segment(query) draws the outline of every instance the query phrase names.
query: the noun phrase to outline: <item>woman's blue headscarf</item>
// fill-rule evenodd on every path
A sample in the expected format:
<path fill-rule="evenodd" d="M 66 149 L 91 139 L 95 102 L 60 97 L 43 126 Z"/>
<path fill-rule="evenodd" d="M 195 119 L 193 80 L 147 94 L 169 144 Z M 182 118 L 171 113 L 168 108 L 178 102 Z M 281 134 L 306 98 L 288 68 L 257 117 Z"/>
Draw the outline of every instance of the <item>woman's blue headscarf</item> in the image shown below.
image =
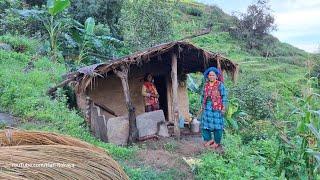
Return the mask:
<path fill-rule="evenodd" d="M 205 80 L 208 76 L 209 72 L 214 71 L 212 72 L 216 72 L 215 73 L 218 77 L 221 73 L 220 70 L 214 67 L 211 67 L 207 69 L 203 74 L 205 78 Z"/>

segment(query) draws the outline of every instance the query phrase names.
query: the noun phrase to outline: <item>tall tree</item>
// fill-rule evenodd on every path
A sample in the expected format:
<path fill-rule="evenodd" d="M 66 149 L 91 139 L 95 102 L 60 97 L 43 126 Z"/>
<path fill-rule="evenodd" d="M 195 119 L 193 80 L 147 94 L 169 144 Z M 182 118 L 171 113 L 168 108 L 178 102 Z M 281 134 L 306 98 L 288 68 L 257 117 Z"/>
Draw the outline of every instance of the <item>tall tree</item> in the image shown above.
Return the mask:
<path fill-rule="evenodd" d="M 271 10 L 268 4 L 269 0 L 257 0 L 256 4 L 249 5 L 246 13 L 239 13 L 238 18 L 239 19 L 236 23 L 236 28 L 233 32 L 232 34 L 237 37 L 241 39 L 245 39 L 247 42 L 250 49 L 259 47 L 263 44 L 262 42 L 263 40 L 271 31 L 276 30 L 275 20 Z"/>

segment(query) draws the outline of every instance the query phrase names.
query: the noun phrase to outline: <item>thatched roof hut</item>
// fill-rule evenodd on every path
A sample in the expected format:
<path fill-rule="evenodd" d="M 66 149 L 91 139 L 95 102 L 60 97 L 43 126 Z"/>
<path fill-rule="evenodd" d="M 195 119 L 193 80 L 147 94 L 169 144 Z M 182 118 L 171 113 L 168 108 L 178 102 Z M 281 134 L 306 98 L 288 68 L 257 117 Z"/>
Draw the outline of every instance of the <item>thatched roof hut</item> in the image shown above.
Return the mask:
<path fill-rule="evenodd" d="M 92 131 L 100 131 L 94 134 L 102 139 L 109 139 L 101 132 L 103 130 L 102 126 L 106 125 L 107 119 L 102 124 L 101 121 L 94 123 L 94 117 L 88 113 L 88 103 L 93 103 L 103 110 L 99 110 L 100 115 L 104 115 L 105 119 L 120 115 L 128 115 L 130 123 L 130 138 L 134 137 L 136 132 L 135 119 L 135 114 L 139 114 L 144 112 L 143 98 L 141 94 L 142 80 L 145 73 L 152 73 L 155 78 L 155 83 L 160 95 L 160 105 L 165 114 L 166 120 L 176 123 L 179 116 L 184 116 L 185 120 L 189 118 L 189 107 L 186 84 L 186 75 L 189 73 L 202 72 L 207 68 L 213 66 L 221 66 L 222 70 L 228 73 L 235 82 L 238 70 L 238 65 L 227 58 L 217 53 L 209 52 L 197 47 L 190 43 L 182 41 L 177 41 L 158 45 L 139 52 L 104 63 L 84 67 L 69 75 L 65 81 L 59 85 L 61 85 L 72 81 L 77 95 L 77 102 L 79 107 L 85 112 L 87 112 L 88 123 L 94 126 L 93 124 L 100 124 Z M 179 130 L 177 127 L 174 132 L 179 136 Z"/>

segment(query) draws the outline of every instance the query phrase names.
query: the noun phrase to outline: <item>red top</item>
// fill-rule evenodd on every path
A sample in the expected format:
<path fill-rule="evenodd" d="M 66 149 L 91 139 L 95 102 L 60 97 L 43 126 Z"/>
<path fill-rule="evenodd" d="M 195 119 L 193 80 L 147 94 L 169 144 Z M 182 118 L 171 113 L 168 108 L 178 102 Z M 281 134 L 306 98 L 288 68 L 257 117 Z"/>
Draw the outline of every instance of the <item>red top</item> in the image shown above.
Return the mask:
<path fill-rule="evenodd" d="M 146 93 L 148 93 L 152 95 L 157 95 L 157 92 L 155 87 L 153 83 L 149 82 L 144 82 L 144 84 L 142 85 L 144 85 L 146 89 Z M 151 96 L 151 97 L 146 96 L 144 97 L 146 105 L 154 105 L 158 103 L 158 98 L 154 97 Z"/>
<path fill-rule="evenodd" d="M 204 95 L 203 104 L 203 108 L 205 108 L 207 98 L 210 97 L 212 101 L 212 106 L 214 110 L 220 110 L 220 111 L 224 108 L 223 105 L 221 95 L 219 90 L 220 82 L 221 81 L 216 80 L 212 86 L 211 86 L 209 82 L 206 83 L 204 87 Z"/>

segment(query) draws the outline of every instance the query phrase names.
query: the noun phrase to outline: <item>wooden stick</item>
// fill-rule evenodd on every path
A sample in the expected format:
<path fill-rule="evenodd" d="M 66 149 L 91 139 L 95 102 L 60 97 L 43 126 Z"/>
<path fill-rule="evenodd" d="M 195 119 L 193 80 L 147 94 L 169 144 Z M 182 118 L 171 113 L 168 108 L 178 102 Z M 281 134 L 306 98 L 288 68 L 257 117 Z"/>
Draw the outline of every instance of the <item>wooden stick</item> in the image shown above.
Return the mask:
<path fill-rule="evenodd" d="M 123 66 L 119 67 L 122 69 L 119 71 L 115 69 L 113 70 L 116 75 L 121 79 L 122 84 L 125 97 L 126 105 L 127 105 L 127 109 L 129 113 L 129 134 L 128 143 L 129 145 L 137 141 L 138 137 L 138 130 L 136 125 L 136 121 L 135 108 L 133 105 L 131 100 L 129 87 L 128 80 L 128 66 L 121 65 Z"/>
<path fill-rule="evenodd" d="M 53 95 L 53 94 L 59 87 L 63 87 L 70 82 L 75 80 L 76 77 L 72 77 L 74 78 L 70 78 L 65 80 L 59 84 L 49 89 L 47 92 L 48 95 Z"/>
<path fill-rule="evenodd" d="M 174 133 L 178 140 L 179 139 L 180 139 L 179 119 L 178 99 L 178 86 L 177 69 L 177 56 L 173 51 L 172 56 L 171 72 L 172 88 L 172 93 L 173 97 L 172 101 L 173 111 L 174 116 L 173 114 L 174 120 L 173 118 L 174 124 Z"/>

